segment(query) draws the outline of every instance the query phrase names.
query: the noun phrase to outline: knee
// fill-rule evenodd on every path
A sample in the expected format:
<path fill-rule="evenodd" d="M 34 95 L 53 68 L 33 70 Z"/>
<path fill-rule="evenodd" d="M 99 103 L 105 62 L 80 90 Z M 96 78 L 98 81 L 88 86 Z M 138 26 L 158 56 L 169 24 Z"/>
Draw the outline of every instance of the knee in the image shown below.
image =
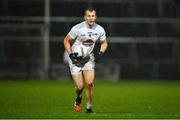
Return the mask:
<path fill-rule="evenodd" d="M 78 91 L 82 91 L 84 88 L 84 86 L 83 85 L 80 85 L 76 86 L 76 88 Z"/>
<path fill-rule="evenodd" d="M 93 82 L 88 82 L 86 83 L 88 88 L 92 88 L 93 86 Z"/>

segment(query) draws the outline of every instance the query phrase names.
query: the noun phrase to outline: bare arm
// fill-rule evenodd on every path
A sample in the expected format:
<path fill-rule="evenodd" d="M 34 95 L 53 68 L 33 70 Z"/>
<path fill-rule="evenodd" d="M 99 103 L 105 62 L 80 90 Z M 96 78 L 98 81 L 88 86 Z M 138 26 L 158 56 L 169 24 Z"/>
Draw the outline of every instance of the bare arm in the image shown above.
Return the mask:
<path fill-rule="evenodd" d="M 64 39 L 64 45 L 65 49 L 69 55 L 70 54 L 72 53 L 71 44 L 72 40 L 70 36 L 68 34 Z"/>
<path fill-rule="evenodd" d="M 100 51 L 104 53 L 107 49 L 108 45 L 108 44 L 107 40 L 104 40 L 100 42 L 101 46 L 100 47 Z"/>

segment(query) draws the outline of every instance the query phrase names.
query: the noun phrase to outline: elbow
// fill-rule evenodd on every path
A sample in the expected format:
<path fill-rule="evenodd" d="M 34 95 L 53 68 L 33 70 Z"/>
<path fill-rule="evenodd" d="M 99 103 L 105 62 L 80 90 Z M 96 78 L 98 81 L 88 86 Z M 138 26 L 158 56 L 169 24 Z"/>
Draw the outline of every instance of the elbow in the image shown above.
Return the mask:
<path fill-rule="evenodd" d="M 68 36 L 68 34 L 64 39 L 63 44 L 64 42 L 64 46 L 66 46 L 70 44 L 70 40 Z"/>

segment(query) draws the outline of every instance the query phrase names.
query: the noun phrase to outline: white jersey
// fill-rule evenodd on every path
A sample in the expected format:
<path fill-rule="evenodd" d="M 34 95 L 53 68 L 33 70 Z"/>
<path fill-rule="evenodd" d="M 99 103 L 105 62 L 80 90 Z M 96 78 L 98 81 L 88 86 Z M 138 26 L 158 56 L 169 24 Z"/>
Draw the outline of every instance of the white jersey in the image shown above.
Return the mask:
<path fill-rule="evenodd" d="M 106 38 L 106 34 L 104 28 L 99 25 L 95 23 L 94 24 L 92 28 L 88 28 L 85 22 L 85 21 L 78 24 L 73 27 L 72 28 L 69 33 L 70 37 L 74 40 L 74 42 L 72 46 L 72 50 L 73 49 L 77 48 L 75 47 L 80 45 L 84 46 L 85 51 L 87 51 L 86 55 L 87 54 L 90 55 L 93 51 L 96 41 L 100 40 L 101 41 L 105 40 Z"/>
<path fill-rule="evenodd" d="M 94 60 L 93 51 L 96 41 L 100 40 L 101 41 L 106 40 L 106 34 L 103 28 L 99 25 L 95 23 L 92 28 L 88 28 L 85 22 L 85 21 L 78 24 L 73 27 L 72 28 L 69 33 L 70 37 L 74 40 L 74 42 L 72 46 L 72 52 L 74 48 L 75 49 L 76 49 L 80 46 L 83 46 L 83 49 L 87 49 L 84 51 L 88 52 L 86 54 L 87 56 L 76 64 L 73 64 L 70 58 L 68 56 L 69 65 L 71 74 L 73 75 L 78 74 L 82 71 L 87 70 L 92 70 L 94 71 L 95 64 Z"/>

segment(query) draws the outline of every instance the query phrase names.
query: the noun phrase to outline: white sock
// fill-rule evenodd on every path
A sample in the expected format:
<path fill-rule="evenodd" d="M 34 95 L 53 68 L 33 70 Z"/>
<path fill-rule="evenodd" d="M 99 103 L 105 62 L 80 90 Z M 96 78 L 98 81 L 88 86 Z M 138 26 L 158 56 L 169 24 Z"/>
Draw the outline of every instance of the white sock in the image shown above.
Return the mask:
<path fill-rule="evenodd" d="M 87 102 L 87 107 L 85 108 L 90 109 L 92 108 L 92 106 L 90 102 Z"/>

